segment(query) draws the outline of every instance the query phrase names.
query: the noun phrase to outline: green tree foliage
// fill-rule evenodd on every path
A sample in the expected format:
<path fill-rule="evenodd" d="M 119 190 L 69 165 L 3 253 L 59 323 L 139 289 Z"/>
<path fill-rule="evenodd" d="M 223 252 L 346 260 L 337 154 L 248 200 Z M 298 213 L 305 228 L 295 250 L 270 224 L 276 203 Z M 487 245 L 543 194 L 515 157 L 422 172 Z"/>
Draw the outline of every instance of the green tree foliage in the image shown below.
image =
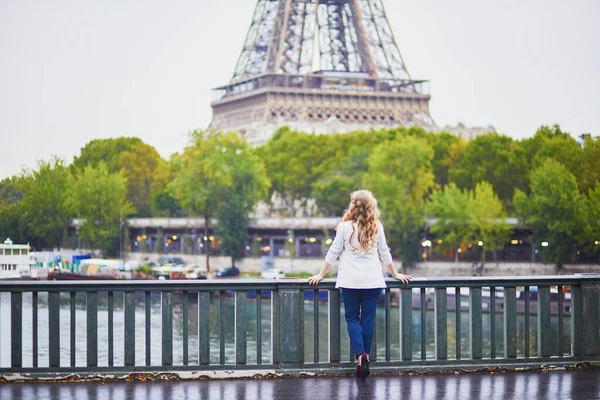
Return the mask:
<path fill-rule="evenodd" d="M 541 250 L 544 261 L 556 264 L 559 268 L 570 259 L 576 246 L 575 237 L 580 231 L 583 221 L 583 200 L 578 190 L 577 183 L 574 177 L 567 168 L 555 160 L 551 158 L 545 160 L 541 166 L 531 173 L 531 193 L 529 197 L 520 191 L 515 192 L 514 204 L 520 220 L 525 224 L 531 227 L 533 231 L 533 240 L 537 249 Z M 541 247 L 541 242 L 548 242 L 548 247 Z"/>
<path fill-rule="evenodd" d="M 167 162 L 161 158 L 155 148 L 140 141 L 131 145 L 129 149 L 122 152 L 117 156 L 116 163 L 118 169 L 126 180 L 127 188 L 127 199 L 137 210 L 137 216 L 144 217 L 149 217 L 151 213 L 152 200 L 155 193 L 166 188 L 169 172 Z"/>
<path fill-rule="evenodd" d="M 232 265 L 244 256 L 247 238 L 248 216 L 254 209 L 259 199 L 264 198 L 269 186 L 264 166 L 242 138 L 235 134 L 230 133 L 224 136 L 222 142 L 226 149 L 225 156 L 232 184 L 231 188 L 224 193 L 224 197 L 217 213 L 219 224 L 216 231 L 221 240 L 221 249 L 225 255 L 231 257 Z"/>
<path fill-rule="evenodd" d="M 584 193 L 590 187 L 582 188 L 582 183 L 585 177 L 583 172 L 585 164 L 581 148 L 575 139 L 571 137 L 568 133 L 561 130 L 560 126 L 556 124 L 552 126 L 543 125 L 538 129 L 533 137 L 523 139 L 515 143 L 511 156 L 511 163 L 513 171 L 513 180 L 517 189 L 527 194 L 530 194 L 529 179 L 529 174 L 542 165 L 547 158 L 553 158 L 565 166 L 575 177 L 580 187 L 581 192 Z"/>
<path fill-rule="evenodd" d="M 275 192 L 285 204 L 292 216 L 300 209 L 305 208 L 312 194 L 312 185 L 319 177 L 319 169 L 325 157 L 324 151 L 327 147 L 320 144 L 325 142 L 326 138 L 311 134 L 293 131 L 286 127 L 279 130 L 268 143 L 261 147 L 258 151 L 259 156 L 263 160 L 271 186 L 268 196 L 269 201 Z"/>
<path fill-rule="evenodd" d="M 492 185 L 499 198 L 506 206 L 510 206 L 515 187 L 514 176 L 523 173 L 520 171 L 516 171 L 511 163 L 511 153 L 514 141 L 509 137 L 495 133 L 487 133 L 469 141 L 462 155 L 450 169 L 449 175 L 452 182 L 462 189 L 472 190 L 478 182 L 486 181 Z"/>
<path fill-rule="evenodd" d="M 363 185 L 372 190 L 379 201 L 388 239 L 391 245 L 399 247 L 402 259 L 404 265 L 413 265 L 417 259 L 419 240 L 419 233 L 424 226 L 425 210 L 425 198 L 434 185 L 434 178 L 431 168 L 431 162 L 433 155 L 433 150 L 425 140 L 409 136 L 405 136 L 400 139 L 382 143 L 374 148 L 368 159 L 368 171 L 363 180 Z"/>
<path fill-rule="evenodd" d="M 22 177 L 13 176 L 0 181 L 0 242 L 3 242 L 6 238 L 10 238 L 15 243 L 30 243 L 37 248 L 37 243 L 32 238 L 33 236 L 29 230 L 28 218 L 21 203 L 24 194 L 23 189 Z"/>
<path fill-rule="evenodd" d="M 99 139 L 90 141 L 81 149 L 80 156 L 75 158 L 71 166 L 73 172 L 81 171 L 87 166 L 96 167 L 101 162 L 105 164 L 110 173 L 120 172 L 126 180 L 127 190 L 127 199 L 136 209 L 136 216 L 146 217 L 150 216 L 153 196 L 158 191 L 164 190 L 169 179 L 167 162 L 161 158 L 155 148 L 145 143 L 141 139 L 134 137 L 123 137 L 119 138 Z"/>
<path fill-rule="evenodd" d="M 368 156 L 377 144 L 387 140 L 394 140 L 401 132 L 406 133 L 406 128 L 392 132 L 386 130 L 374 131 L 354 131 L 346 134 L 320 135 L 325 140 L 318 146 L 328 150 L 324 154 L 320 165 L 316 170 L 316 179 L 312 184 L 312 197 L 315 201 L 320 212 L 326 216 L 340 216 L 348 204 L 348 194 L 361 187 L 362 179 L 368 168 Z"/>
<path fill-rule="evenodd" d="M 582 166 L 581 177 L 579 181 L 579 188 L 582 193 L 588 193 L 589 190 L 598 186 L 598 182 L 600 182 L 600 138 L 595 138 L 588 137 L 585 140 L 582 152 Z"/>
<path fill-rule="evenodd" d="M 124 152 L 129 151 L 135 146 L 143 143 L 141 139 L 136 137 L 119 137 L 121 138 L 96 139 L 89 142 L 82 148 L 78 157 L 75 157 L 71 166 L 72 172 L 83 171 L 87 166 L 96 167 L 101 163 L 104 163 L 109 172 L 117 172 L 122 168 L 118 163 L 119 156 Z"/>
<path fill-rule="evenodd" d="M 67 203 L 73 215 L 77 216 L 82 221 L 79 231 L 80 240 L 94 249 L 100 249 L 105 257 L 117 255 L 119 244 L 119 235 L 121 227 L 121 216 L 124 218 L 136 212 L 126 198 L 127 189 L 124 177 L 119 173 L 111 173 L 104 163 L 100 162 L 96 167 L 89 166 L 84 168 L 83 172 L 77 175 L 71 176 L 70 193 Z"/>
<path fill-rule="evenodd" d="M 583 251 L 588 255 L 596 255 L 600 250 L 600 185 L 596 185 L 595 189 L 590 189 L 587 196 L 584 200 L 584 221 L 583 228 L 577 239 Z"/>
<path fill-rule="evenodd" d="M 243 199 L 241 196 L 233 195 L 223 203 L 217 215 L 219 224 L 215 232 L 221 240 L 220 247 L 224 255 L 231 257 L 232 266 L 235 266 L 236 261 L 244 257 L 247 238 L 248 219 L 248 215 L 245 210 Z"/>
<path fill-rule="evenodd" d="M 220 143 L 220 134 L 215 132 L 193 131 L 190 135 L 190 145 L 186 147 L 183 153 L 174 159 L 175 167 L 178 172 L 171 184 L 170 187 L 183 209 L 187 211 L 188 215 L 196 215 L 204 217 L 205 223 L 205 237 L 207 236 L 211 218 L 215 217 L 222 200 L 222 195 L 232 184 L 222 145 Z M 210 251 L 206 248 L 206 267 L 210 272 Z"/>
<path fill-rule="evenodd" d="M 457 251 L 463 241 L 467 240 L 473 236 L 473 232 L 474 226 L 470 223 L 469 206 L 469 195 L 468 191 L 462 191 L 453 183 L 449 183 L 444 189 L 436 190 L 431 196 L 428 210 L 428 214 L 436 220 L 431 227 L 431 232 L 437 235 L 438 238 L 442 240 L 442 247 L 453 252 L 457 262 L 458 258 Z"/>
<path fill-rule="evenodd" d="M 313 197 L 322 213 L 326 216 L 340 216 L 348 204 L 348 194 L 360 187 L 362 179 L 367 170 L 367 162 L 370 148 L 352 148 L 347 155 L 340 160 L 339 165 L 334 166 L 334 162 L 339 159 L 331 160 L 331 171 L 322 173 L 319 179 L 314 182 L 312 186 L 313 192 Z"/>
<path fill-rule="evenodd" d="M 444 188 L 450 181 L 449 173 L 451 166 L 455 164 L 457 159 L 461 156 L 464 151 L 466 144 L 460 137 L 446 132 L 442 132 L 438 134 L 434 133 L 430 133 L 426 136 L 428 141 L 434 151 L 434 156 L 432 160 L 432 167 L 435 179 L 435 182 L 439 187 Z"/>
<path fill-rule="evenodd" d="M 0 206 L 6 206 L 19 203 L 24 195 L 22 186 L 20 183 L 23 178 L 15 176 L 11 178 L 6 178 L 0 182 Z"/>
<path fill-rule="evenodd" d="M 578 183 L 582 182 L 583 162 L 583 152 L 578 142 L 572 137 L 566 133 L 563 133 L 557 125 L 555 128 L 558 132 L 551 136 L 544 135 L 542 144 L 536 154 L 531 170 L 533 171 L 543 164 L 547 159 L 552 158 L 567 168 L 567 169 L 575 178 Z"/>
<path fill-rule="evenodd" d="M 255 158 L 251 157 L 246 144 L 237 133 L 228 133 L 195 131 L 190 134 L 191 144 L 174 161 L 176 174 L 170 188 L 181 205 L 191 215 L 198 215 L 204 217 L 205 223 L 205 236 L 207 236 L 211 218 L 216 217 L 224 203 L 231 195 L 242 193 L 247 196 L 237 200 L 235 204 L 243 204 L 245 212 L 255 204 L 254 196 L 264 195 L 260 189 L 266 188 L 266 180 L 259 189 L 255 181 L 245 182 L 249 175 L 261 167 Z M 206 251 L 206 267 L 210 270 L 210 252 Z"/>
<path fill-rule="evenodd" d="M 178 200 L 172 195 L 170 189 L 164 189 L 155 193 L 152 199 L 152 204 L 151 208 L 153 216 L 158 217 L 168 217 L 173 218 L 182 217 L 185 215 Z"/>
<path fill-rule="evenodd" d="M 490 183 L 480 181 L 469 195 L 468 208 L 468 213 L 471 229 L 478 240 L 483 242 L 483 251 L 481 253 L 481 260 L 485 261 L 485 250 L 495 251 L 503 248 L 512 231 L 511 226 L 506 223 L 506 214 L 503 205 L 494 192 Z"/>
<path fill-rule="evenodd" d="M 40 161 L 38 165 L 38 170 L 25 172 L 23 181 L 23 191 L 24 195 L 21 204 L 23 212 L 27 214 L 29 229 L 38 243 L 45 247 L 55 247 L 60 250 L 63 239 L 67 231 L 71 216 L 67 207 L 66 200 L 70 193 L 70 189 L 68 185 L 68 171 L 62 159 L 55 158 L 48 162 Z"/>

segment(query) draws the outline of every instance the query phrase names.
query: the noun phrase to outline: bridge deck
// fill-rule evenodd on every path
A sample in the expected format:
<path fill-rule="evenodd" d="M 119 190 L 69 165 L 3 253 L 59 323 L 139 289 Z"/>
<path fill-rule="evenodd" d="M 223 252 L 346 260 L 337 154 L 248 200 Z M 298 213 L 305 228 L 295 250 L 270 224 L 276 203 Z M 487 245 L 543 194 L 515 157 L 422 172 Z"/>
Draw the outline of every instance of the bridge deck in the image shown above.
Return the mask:
<path fill-rule="evenodd" d="M 11 383 L 0 384 L 0 399 L 75 399 L 79 400 L 98 399 L 120 399 L 135 400 L 158 399 L 372 399 L 451 399 L 586 399 L 600 399 L 600 368 L 543 372 L 514 372 L 498 374 L 484 374 L 480 373 L 452 375 L 405 376 L 373 376 L 364 381 L 357 381 L 353 378 L 306 378 L 184 381 L 89 383 Z"/>

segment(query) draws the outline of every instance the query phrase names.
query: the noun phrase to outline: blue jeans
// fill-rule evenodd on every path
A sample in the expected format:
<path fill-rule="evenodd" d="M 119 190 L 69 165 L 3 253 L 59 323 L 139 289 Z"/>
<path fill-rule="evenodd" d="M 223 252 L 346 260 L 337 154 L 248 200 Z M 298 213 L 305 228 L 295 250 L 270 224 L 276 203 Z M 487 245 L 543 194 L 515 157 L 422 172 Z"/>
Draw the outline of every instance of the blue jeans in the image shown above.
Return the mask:
<path fill-rule="evenodd" d="M 345 308 L 345 317 L 351 346 L 357 358 L 361 353 L 369 353 L 374 335 L 374 322 L 376 311 L 376 306 L 381 289 L 352 289 L 342 288 L 342 292 Z"/>

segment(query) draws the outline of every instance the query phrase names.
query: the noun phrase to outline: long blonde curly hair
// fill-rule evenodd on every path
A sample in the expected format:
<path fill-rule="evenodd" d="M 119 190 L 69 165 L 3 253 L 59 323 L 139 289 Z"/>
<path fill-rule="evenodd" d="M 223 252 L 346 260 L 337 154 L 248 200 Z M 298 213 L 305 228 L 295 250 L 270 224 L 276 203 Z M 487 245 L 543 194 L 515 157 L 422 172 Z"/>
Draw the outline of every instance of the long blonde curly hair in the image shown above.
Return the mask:
<path fill-rule="evenodd" d="M 360 248 L 354 248 L 355 251 L 363 250 L 369 252 L 377 239 L 377 233 L 380 213 L 377 205 L 377 201 L 371 192 L 367 190 L 359 190 L 351 194 L 351 201 L 348 208 L 345 212 L 342 219 L 344 221 L 351 221 L 357 224 L 358 228 L 358 240 L 360 244 Z M 355 232 L 353 223 L 353 231 L 350 237 L 350 243 Z"/>

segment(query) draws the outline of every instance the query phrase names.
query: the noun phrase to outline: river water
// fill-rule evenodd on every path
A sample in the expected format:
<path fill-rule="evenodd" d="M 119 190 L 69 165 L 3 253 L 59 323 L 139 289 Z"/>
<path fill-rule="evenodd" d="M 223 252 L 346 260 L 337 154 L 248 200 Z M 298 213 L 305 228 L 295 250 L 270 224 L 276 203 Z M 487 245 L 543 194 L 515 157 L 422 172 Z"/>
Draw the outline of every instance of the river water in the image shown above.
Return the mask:
<path fill-rule="evenodd" d="M 10 293 L 0 293 L 0 367 L 10 367 Z M 100 366 L 108 366 L 108 297 L 106 292 L 98 292 L 98 362 Z M 76 366 L 86 366 L 86 293 L 76 293 Z M 38 341 L 39 367 L 48 366 L 48 293 L 40 293 L 38 297 Z M 151 297 L 151 365 L 161 365 L 161 326 L 162 320 L 160 295 L 153 293 Z M 123 297 L 121 292 L 114 292 L 114 366 L 124 364 L 124 324 Z M 70 306 L 68 294 L 61 294 L 60 301 L 60 356 L 61 366 L 70 366 Z M 23 293 L 23 363 L 25 367 L 32 366 L 32 293 Z M 225 297 L 223 321 L 225 336 L 225 364 L 235 364 L 234 337 L 234 306 L 232 297 Z M 135 321 L 136 365 L 145 365 L 145 306 L 143 292 L 137 298 Z M 183 342 L 182 295 L 173 295 L 174 311 L 173 331 L 174 365 L 181 365 L 183 361 Z M 191 296 L 188 309 L 189 343 L 189 364 L 198 363 L 198 309 L 195 296 Z M 262 328 L 262 363 L 269 363 L 271 359 L 271 304 L 268 299 L 261 302 Z M 247 308 L 247 357 L 249 365 L 256 363 L 256 301 L 249 298 Z M 210 325 L 210 363 L 219 363 L 219 338 L 218 297 L 211 296 Z M 304 302 L 305 324 L 305 362 L 312 362 L 314 358 L 313 302 Z M 319 306 L 319 362 L 327 362 L 328 356 L 327 303 Z M 390 335 L 392 360 L 399 360 L 399 309 L 392 306 Z M 377 356 L 382 360 L 385 356 L 385 310 L 378 307 L 376 327 Z M 413 359 L 420 360 L 420 340 L 421 318 L 419 309 L 412 312 L 412 329 Z M 461 312 L 461 350 L 463 358 L 469 357 L 469 313 Z M 429 310 L 426 314 L 427 350 L 427 359 L 434 359 L 434 314 Z M 448 312 L 448 358 L 455 358 L 456 328 L 454 312 Z M 483 314 L 484 357 L 490 357 L 491 318 L 489 314 Z M 500 358 L 503 353 L 503 315 L 496 313 L 496 355 Z M 537 336 L 536 315 L 530 315 L 530 355 L 535 356 L 537 352 Z M 518 315 L 518 355 L 523 356 L 525 345 L 525 323 L 523 315 Z M 342 310 L 341 350 L 343 360 L 350 360 L 350 349 Z M 570 349 L 570 318 L 565 317 L 563 330 L 564 348 Z M 552 336 L 553 348 L 558 348 L 558 322 L 556 317 L 552 317 Z"/>

